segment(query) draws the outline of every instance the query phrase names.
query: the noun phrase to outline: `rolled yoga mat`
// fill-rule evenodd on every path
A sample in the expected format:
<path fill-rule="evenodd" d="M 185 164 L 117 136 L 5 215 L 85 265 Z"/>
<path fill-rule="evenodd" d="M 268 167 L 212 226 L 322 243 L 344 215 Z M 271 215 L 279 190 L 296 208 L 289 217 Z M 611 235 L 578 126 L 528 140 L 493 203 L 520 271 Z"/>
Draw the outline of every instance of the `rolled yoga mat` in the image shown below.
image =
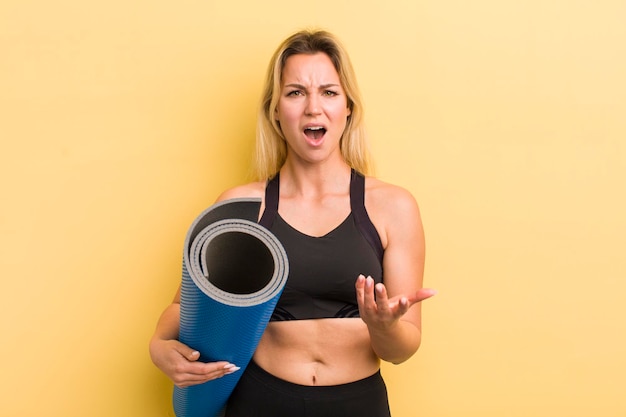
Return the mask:
<path fill-rule="evenodd" d="M 203 384 L 182 388 L 174 387 L 173 400 L 174 411 L 178 417 L 214 417 L 222 415 L 228 398 L 251 359 L 281 293 L 288 275 L 288 261 L 284 249 L 276 237 L 265 228 L 257 223 L 261 201 L 257 199 L 231 199 L 211 206 L 195 219 L 187 233 L 184 246 L 180 309 L 180 341 L 200 352 L 200 362 L 227 361 L 242 368 L 238 371 Z"/>

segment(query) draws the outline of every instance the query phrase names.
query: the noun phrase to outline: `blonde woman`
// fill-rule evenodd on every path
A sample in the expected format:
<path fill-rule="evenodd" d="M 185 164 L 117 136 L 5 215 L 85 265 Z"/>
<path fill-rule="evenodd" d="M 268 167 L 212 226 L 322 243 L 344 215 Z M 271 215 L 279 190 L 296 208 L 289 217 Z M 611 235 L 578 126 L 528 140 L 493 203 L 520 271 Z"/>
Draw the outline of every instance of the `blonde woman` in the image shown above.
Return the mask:
<path fill-rule="evenodd" d="M 324 31 L 301 31 L 287 38 L 273 55 L 268 72 L 259 113 L 256 152 L 259 181 L 225 191 L 217 201 L 246 197 L 262 198 L 259 222 L 273 232 L 285 247 L 291 265 L 287 284 L 255 353 L 228 402 L 226 417 L 338 416 L 383 417 L 390 415 L 385 384 L 380 374 L 380 360 L 401 364 L 413 355 L 421 344 L 421 302 L 435 294 L 433 290 L 422 288 L 424 261 L 424 237 L 418 205 L 412 195 L 403 189 L 369 176 L 369 157 L 363 129 L 363 109 L 353 69 L 345 49 L 333 35 Z M 203 363 L 198 361 L 199 353 L 178 342 L 180 289 L 172 304 L 164 311 L 150 344 L 151 355 L 155 364 L 179 386 L 199 384 L 240 370 L 237 365 L 225 362 Z"/>

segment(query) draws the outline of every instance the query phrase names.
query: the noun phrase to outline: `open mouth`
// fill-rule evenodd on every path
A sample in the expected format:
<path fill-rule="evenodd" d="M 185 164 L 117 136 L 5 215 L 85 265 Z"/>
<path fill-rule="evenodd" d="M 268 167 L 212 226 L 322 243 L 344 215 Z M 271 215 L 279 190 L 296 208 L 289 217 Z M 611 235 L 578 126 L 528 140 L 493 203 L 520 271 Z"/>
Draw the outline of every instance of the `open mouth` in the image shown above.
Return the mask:
<path fill-rule="evenodd" d="M 308 138 L 312 139 L 317 140 L 322 138 L 326 132 L 326 129 L 320 126 L 318 127 L 309 127 L 304 129 L 304 133 Z"/>

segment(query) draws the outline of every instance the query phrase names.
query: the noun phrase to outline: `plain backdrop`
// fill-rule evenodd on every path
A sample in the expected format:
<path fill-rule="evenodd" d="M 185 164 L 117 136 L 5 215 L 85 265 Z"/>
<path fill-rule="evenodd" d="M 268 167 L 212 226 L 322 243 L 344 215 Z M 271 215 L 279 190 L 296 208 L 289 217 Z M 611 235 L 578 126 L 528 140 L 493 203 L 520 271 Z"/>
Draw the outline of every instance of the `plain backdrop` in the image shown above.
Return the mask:
<path fill-rule="evenodd" d="M 423 345 L 418 354 L 401 366 L 384 365 L 394 417 L 621 417 L 626 415 L 626 253 L 626 2 L 615 0 L 527 0 L 249 1 L 3 0 L 0 4 L 0 291 L 1 416 L 13 417 L 171 417 L 171 384 L 150 362 L 147 345 L 157 319 L 179 284 L 183 239 L 190 222 L 226 188 L 248 181 L 258 98 L 269 57 L 281 40 L 302 27 L 320 27 L 336 32 L 350 51 L 365 98 L 367 119 L 378 177 L 411 190 L 420 204 L 427 237 L 426 286 L 437 288 L 440 294 L 423 305 Z"/>

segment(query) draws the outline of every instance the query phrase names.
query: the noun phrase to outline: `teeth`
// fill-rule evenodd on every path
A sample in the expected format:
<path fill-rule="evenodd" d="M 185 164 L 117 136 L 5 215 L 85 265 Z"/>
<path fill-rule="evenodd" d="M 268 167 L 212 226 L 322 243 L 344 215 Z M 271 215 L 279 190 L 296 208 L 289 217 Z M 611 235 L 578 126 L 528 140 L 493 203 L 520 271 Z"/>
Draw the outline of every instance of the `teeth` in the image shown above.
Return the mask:
<path fill-rule="evenodd" d="M 323 127 L 309 127 L 305 129 L 308 130 L 315 130 L 315 131 L 319 130 L 323 130 Z"/>

